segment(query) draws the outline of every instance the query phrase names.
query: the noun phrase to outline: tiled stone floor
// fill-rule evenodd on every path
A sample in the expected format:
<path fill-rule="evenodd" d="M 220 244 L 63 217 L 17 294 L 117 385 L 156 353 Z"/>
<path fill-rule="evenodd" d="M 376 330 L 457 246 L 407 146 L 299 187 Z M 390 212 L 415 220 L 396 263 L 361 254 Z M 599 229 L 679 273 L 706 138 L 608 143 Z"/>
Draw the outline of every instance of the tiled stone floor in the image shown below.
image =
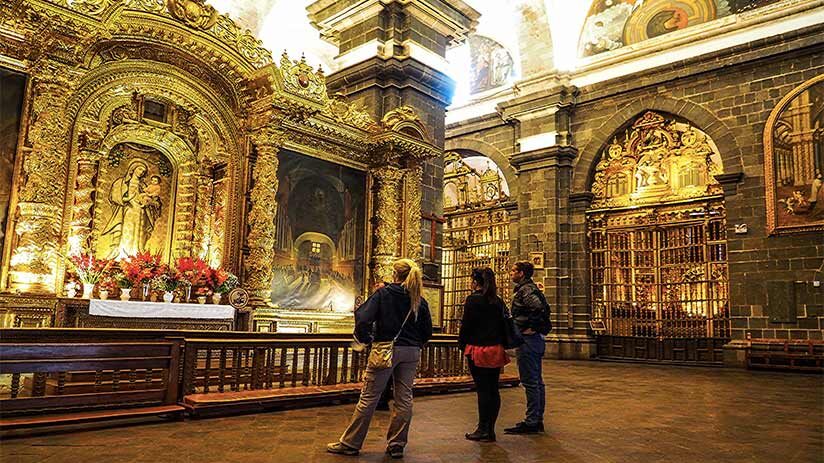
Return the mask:
<path fill-rule="evenodd" d="M 473 428 L 475 416 L 475 393 L 419 397 L 416 401 L 410 441 L 404 462 L 572 462 L 824 462 L 824 377 L 734 370 L 590 362 L 545 362 L 548 397 L 547 433 L 536 436 L 505 436 L 500 428 L 518 421 L 525 409 L 522 388 L 504 390 L 498 443 L 482 444 L 466 441 L 462 435 Z M 324 445 L 336 439 L 350 416 L 353 404 L 185 422 L 161 422 L 38 436 L 5 438 L 0 447 L 0 460 L 4 463 L 31 462 L 59 463 L 197 462 L 284 463 L 386 461 L 382 436 L 387 426 L 389 412 L 379 412 L 360 458 L 326 455 Z"/>

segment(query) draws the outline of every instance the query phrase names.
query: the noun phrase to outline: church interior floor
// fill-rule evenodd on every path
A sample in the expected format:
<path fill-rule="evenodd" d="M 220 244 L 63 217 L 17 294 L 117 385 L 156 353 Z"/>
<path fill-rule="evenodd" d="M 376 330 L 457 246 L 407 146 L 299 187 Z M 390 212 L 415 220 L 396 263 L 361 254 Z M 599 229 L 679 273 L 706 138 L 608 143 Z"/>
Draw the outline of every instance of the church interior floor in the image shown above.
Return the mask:
<path fill-rule="evenodd" d="M 545 435 L 506 436 L 502 429 L 521 419 L 525 404 L 522 388 L 503 389 L 497 443 L 480 443 L 465 440 L 463 434 L 472 430 L 476 417 L 474 393 L 418 397 L 405 462 L 688 462 L 824 462 L 824 378 L 820 376 L 719 369 L 611 363 L 546 361 L 544 372 L 548 398 Z M 276 462 L 283 463 L 385 461 L 383 436 L 388 424 L 389 412 L 377 412 L 360 457 L 348 457 L 326 454 L 325 444 L 338 438 L 352 412 L 353 404 L 333 406 L 211 419 L 164 422 L 65 432 L 57 434 L 6 437 L 0 445 L 0 461 L 5 463 L 158 462 Z"/>

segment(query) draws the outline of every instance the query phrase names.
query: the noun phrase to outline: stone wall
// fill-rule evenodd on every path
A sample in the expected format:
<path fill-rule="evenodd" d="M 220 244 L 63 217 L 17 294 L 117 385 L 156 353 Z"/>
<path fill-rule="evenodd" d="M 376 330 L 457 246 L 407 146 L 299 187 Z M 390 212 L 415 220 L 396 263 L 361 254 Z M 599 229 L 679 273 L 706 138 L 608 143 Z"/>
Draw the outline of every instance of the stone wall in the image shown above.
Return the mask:
<path fill-rule="evenodd" d="M 822 339 L 824 290 L 811 284 L 823 276 L 815 273 L 824 259 L 824 233 L 810 233 L 785 236 L 767 236 L 762 136 L 766 120 L 778 101 L 799 84 L 824 72 L 824 27 L 816 26 L 620 78 L 580 88 L 572 111 L 570 146 L 560 145 L 520 154 L 517 139 L 557 129 L 558 120 L 546 116 L 523 123 L 505 123 L 497 114 L 448 126 L 446 149 L 468 149 L 490 157 L 515 179 L 520 218 L 513 228 L 513 255 L 525 258 L 531 251 L 544 250 L 548 269 L 538 273 L 538 280 L 545 284 L 556 322 L 549 352 L 562 357 L 579 357 L 593 354 L 588 332 L 589 298 L 585 213 L 591 199 L 589 190 L 598 153 L 622 126 L 646 110 L 657 110 L 685 118 L 712 137 L 722 154 L 728 227 L 730 299 L 733 344 L 749 336 L 771 338 Z M 743 235 L 734 234 L 734 224 L 747 224 L 749 232 Z M 791 295 L 796 303 L 790 311 L 786 308 Z M 568 169 L 563 160 L 574 156 Z"/>

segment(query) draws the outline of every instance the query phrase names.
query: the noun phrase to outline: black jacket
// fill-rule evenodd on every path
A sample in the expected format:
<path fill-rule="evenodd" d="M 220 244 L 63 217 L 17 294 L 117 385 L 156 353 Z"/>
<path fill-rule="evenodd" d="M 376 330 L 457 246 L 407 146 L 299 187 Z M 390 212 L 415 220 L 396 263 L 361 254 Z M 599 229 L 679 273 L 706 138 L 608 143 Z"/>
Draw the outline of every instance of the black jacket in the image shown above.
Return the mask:
<path fill-rule="evenodd" d="M 515 290 L 511 307 L 511 315 L 516 326 L 522 331 L 529 329 L 540 332 L 543 325 L 543 317 L 544 305 L 537 293 L 541 292 L 533 281 L 534 280 L 528 279 L 515 286 Z"/>
<path fill-rule="evenodd" d="M 392 341 L 400 329 L 406 316 L 410 309 L 410 298 L 405 288 L 399 284 L 392 283 L 385 286 L 374 293 L 355 311 L 355 337 L 361 342 L 367 344 L 373 341 L 381 342 Z M 428 305 L 425 299 L 421 298 L 421 301 L 416 318 L 413 312 L 404 325 L 395 345 L 421 347 L 432 337 L 432 320 Z"/>
<path fill-rule="evenodd" d="M 462 350 L 466 345 L 489 346 L 504 343 L 504 325 L 503 314 L 505 307 L 503 301 L 498 297 L 493 304 L 478 291 L 467 297 L 464 306 L 462 321 L 459 332 L 459 344 Z"/>

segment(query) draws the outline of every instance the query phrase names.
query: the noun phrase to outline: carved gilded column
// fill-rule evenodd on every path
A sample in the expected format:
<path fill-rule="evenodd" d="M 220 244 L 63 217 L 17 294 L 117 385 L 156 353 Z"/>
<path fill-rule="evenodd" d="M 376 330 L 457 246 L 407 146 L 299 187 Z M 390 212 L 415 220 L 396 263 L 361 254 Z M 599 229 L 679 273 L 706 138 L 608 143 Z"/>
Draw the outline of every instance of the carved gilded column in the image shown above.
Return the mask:
<path fill-rule="evenodd" d="M 57 256 L 54 251 L 59 240 L 62 214 L 66 191 L 66 176 L 69 141 L 69 123 L 65 111 L 74 86 L 74 79 L 66 66 L 49 62 L 41 62 L 34 66 L 32 72 L 33 90 L 27 138 L 23 151 L 23 181 L 19 188 L 15 230 L 16 238 L 10 261 L 9 288 L 34 292 L 55 292 L 55 275 L 57 267 Z"/>
<path fill-rule="evenodd" d="M 95 189 L 94 180 L 97 173 L 100 158 L 99 145 L 103 135 L 98 131 L 93 129 L 83 130 L 79 137 L 79 147 L 77 175 L 76 174 L 70 233 L 68 239 L 68 255 L 78 255 L 91 244 L 93 194 Z"/>
<path fill-rule="evenodd" d="M 421 242 L 421 218 L 422 196 L 423 170 L 423 164 L 418 164 L 407 169 L 404 176 L 405 188 L 405 202 L 403 210 L 405 211 L 406 248 L 404 257 L 417 261 L 419 265 L 422 263 Z"/>
<path fill-rule="evenodd" d="M 252 133 L 252 140 L 256 148 L 257 156 L 253 173 L 253 186 L 251 192 L 251 207 L 248 217 L 249 236 L 248 241 L 250 253 L 245 262 L 245 286 L 253 299 L 259 303 L 269 299 L 271 282 L 273 277 L 272 269 L 276 236 L 276 222 L 275 217 L 277 209 L 276 195 L 278 188 L 278 159 L 277 154 L 285 139 L 285 131 L 267 127 Z"/>
<path fill-rule="evenodd" d="M 400 199 L 400 190 L 404 172 L 393 166 L 381 166 L 374 171 L 375 186 L 376 192 L 374 249 L 372 261 L 373 265 L 372 279 L 374 284 L 384 281 L 392 281 L 392 263 L 398 256 L 400 245 L 400 230 L 402 209 Z"/>
<path fill-rule="evenodd" d="M 197 183 L 195 213 L 194 244 L 194 251 L 197 256 L 208 261 L 209 257 L 211 231 L 212 211 L 212 178 L 207 169 L 203 168 L 197 176 Z"/>
<path fill-rule="evenodd" d="M 187 163 L 180 166 L 178 178 L 176 205 L 175 213 L 177 217 L 176 221 L 177 223 L 175 231 L 175 248 L 173 251 L 174 258 L 189 257 L 193 254 L 196 249 L 194 238 L 194 234 L 196 223 L 195 217 L 196 209 L 195 205 L 196 199 L 198 180 L 197 165 Z"/>

